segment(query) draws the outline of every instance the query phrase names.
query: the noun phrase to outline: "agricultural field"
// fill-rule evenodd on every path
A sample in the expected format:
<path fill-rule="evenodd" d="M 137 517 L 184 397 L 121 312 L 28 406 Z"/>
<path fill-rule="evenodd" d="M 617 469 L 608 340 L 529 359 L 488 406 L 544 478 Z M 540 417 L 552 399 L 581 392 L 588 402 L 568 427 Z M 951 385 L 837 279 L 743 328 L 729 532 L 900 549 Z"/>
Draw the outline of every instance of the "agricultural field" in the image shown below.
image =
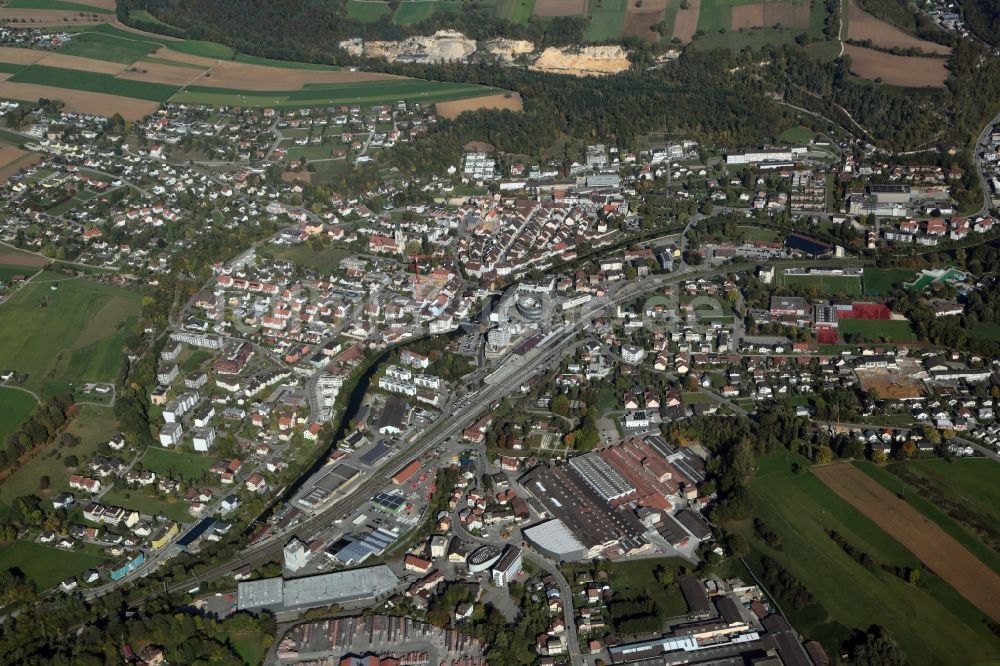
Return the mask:
<path fill-rule="evenodd" d="M 52 53 L 27 49 L 0 49 L 0 72 L 11 75 L 0 81 L 0 97 L 12 99 L 54 98 L 65 102 L 68 110 L 108 114 L 112 109 L 131 121 L 154 112 L 160 104 L 168 101 L 225 106 L 274 107 L 292 109 L 344 104 L 374 105 L 402 100 L 428 103 L 501 96 L 507 91 L 483 86 L 418 80 L 378 73 L 343 70 L 333 67 L 238 56 L 226 46 L 207 42 L 161 38 L 154 35 L 141 35 L 108 25 L 102 25 L 77 34 L 61 51 Z M 30 156 L 11 154 L 9 161 L 0 156 L 0 167 L 16 170 L 27 165 Z M 497 107 L 497 101 L 488 101 L 486 106 Z"/>
<path fill-rule="evenodd" d="M 969 601 L 995 621 L 1000 620 L 1000 575 L 993 571 L 935 523 L 924 516 L 912 506 L 892 493 L 878 482 L 851 464 L 847 463 L 817 467 L 812 471 L 841 497 L 869 518 L 918 557 L 921 563 L 950 584 Z"/>
<path fill-rule="evenodd" d="M 951 462 L 935 458 L 921 458 L 916 460 L 893 462 L 883 468 L 866 461 L 858 461 L 854 463 L 858 468 L 935 523 L 996 573 L 1000 575 L 1000 512 L 996 509 L 997 492 L 992 481 L 996 472 L 993 461 L 977 458 L 956 460 Z"/>
<path fill-rule="evenodd" d="M 9 9 L 27 9 L 56 10 L 82 12 L 105 14 L 114 14 L 113 10 L 105 7 L 97 6 L 83 2 L 73 2 L 66 0 L 10 0 L 3 6 Z"/>
<path fill-rule="evenodd" d="M 24 387 L 46 396 L 69 389 L 71 383 L 93 381 L 112 382 L 122 362 L 122 328 L 139 313 L 139 294 L 127 290 L 46 270 L 0 305 L 0 312 L 19 325 L 0 329 L 0 367 L 13 369 L 28 375 Z"/>
<path fill-rule="evenodd" d="M 761 459 L 751 487 L 755 514 L 781 539 L 775 548 L 756 536 L 751 519 L 736 527 L 753 549 L 746 561 L 759 575 L 763 556 L 772 558 L 793 575 L 815 597 L 815 601 L 798 609 L 787 603 L 782 606 L 804 638 L 819 640 L 834 655 L 854 628 L 866 628 L 874 623 L 886 627 L 906 652 L 910 664 L 942 666 L 953 663 L 984 664 L 1000 661 L 1000 647 L 984 623 L 984 615 L 935 574 L 923 568 L 918 558 L 871 520 L 840 497 L 816 475 L 804 469 L 809 463 L 797 455 L 778 453 Z M 921 582 L 916 586 L 877 566 L 870 568 L 861 565 L 828 535 L 827 530 L 837 531 L 845 541 L 880 564 L 921 569 Z M 934 626 L 934 631 L 913 631 L 914 626 Z"/>
<path fill-rule="evenodd" d="M 17 568 L 35 585 L 37 592 L 50 589 L 68 578 L 79 575 L 88 569 L 96 567 L 107 560 L 95 546 L 87 546 L 82 550 L 66 551 L 47 545 L 24 541 L 14 541 L 0 546 L 0 569 Z"/>
<path fill-rule="evenodd" d="M 363 22 L 373 22 L 384 16 L 391 14 L 391 10 L 387 2 L 371 2 L 364 0 L 348 0 L 347 5 L 347 17 L 351 19 Z"/>
<path fill-rule="evenodd" d="M 862 281 L 860 277 L 828 275 L 791 275 L 782 273 L 782 283 L 787 287 L 795 286 L 815 289 L 819 295 L 835 295 L 859 296 L 862 292 Z"/>
<path fill-rule="evenodd" d="M 697 11 L 696 28 L 702 34 L 693 40 L 696 48 L 727 48 L 737 50 L 747 47 L 759 48 L 767 44 L 791 44 L 797 34 L 804 33 L 817 40 L 824 40 L 822 31 L 826 15 L 825 3 L 818 0 L 766 0 L 755 2 L 744 0 L 700 0 Z M 678 28 L 675 22 L 674 37 L 684 37 L 677 34 Z M 687 32 L 694 33 L 688 28 Z"/>
<path fill-rule="evenodd" d="M 865 268 L 863 278 L 865 295 L 882 296 L 889 294 L 895 289 L 902 286 L 903 282 L 913 279 L 914 271 L 910 269 L 891 269 Z"/>
<path fill-rule="evenodd" d="M 878 342 L 883 340 L 896 341 L 915 341 L 916 337 L 908 321 L 900 320 L 874 320 L 844 319 L 839 322 L 839 328 L 842 335 L 857 334 L 864 342 Z"/>
<path fill-rule="evenodd" d="M 905 49 L 918 49 L 926 53 L 941 55 L 949 55 L 951 51 L 949 47 L 915 37 L 897 27 L 866 12 L 858 5 L 856 0 L 847 0 L 847 38 L 851 40 L 864 41 L 869 41 L 875 46 L 886 49 L 896 48 Z"/>
<path fill-rule="evenodd" d="M 939 57 L 899 56 L 846 43 L 844 50 L 851 60 L 851 72 L 860 77 L 877 82 L 904 87 L 943 87 L 948 76 L 948 71 L 946 67 L 947 59 Z"/>
<path fill-rule="evenodd" d="M 403 0 L 400 4 L 393 17 L 394 21 L 400 25 L 408 25 L 417 23 L 429 17 L 434 11 L 434 0 Z"/>

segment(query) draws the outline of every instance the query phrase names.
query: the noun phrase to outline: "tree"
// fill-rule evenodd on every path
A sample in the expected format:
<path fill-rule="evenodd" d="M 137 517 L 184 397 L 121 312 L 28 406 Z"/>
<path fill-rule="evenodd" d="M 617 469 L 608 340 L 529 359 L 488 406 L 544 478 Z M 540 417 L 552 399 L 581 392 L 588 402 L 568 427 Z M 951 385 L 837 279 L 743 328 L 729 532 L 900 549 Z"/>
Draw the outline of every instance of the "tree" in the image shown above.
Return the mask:
<path fill-rule="evenodd" d="M 888 457 L 883 450 L 879 449 L 872 452 L 871 459 L 875 464 L 882 465 L 886 463 L 888 459 Z"/>
<path fill-rule="evenodd" d="M 833 455 L 832 449 L 828 446 L 824 445 L 817 448 L 815 462 L 818 464 L 828 464 L 832 461 Z"/>
<path fill-rule="evenodd" d="M 883 627 L 871 626 L 862 639 L 851 651 L 851 662 L 857 666 L 904 666 L 906 662 L 906 657 L 896 642 Z"/>

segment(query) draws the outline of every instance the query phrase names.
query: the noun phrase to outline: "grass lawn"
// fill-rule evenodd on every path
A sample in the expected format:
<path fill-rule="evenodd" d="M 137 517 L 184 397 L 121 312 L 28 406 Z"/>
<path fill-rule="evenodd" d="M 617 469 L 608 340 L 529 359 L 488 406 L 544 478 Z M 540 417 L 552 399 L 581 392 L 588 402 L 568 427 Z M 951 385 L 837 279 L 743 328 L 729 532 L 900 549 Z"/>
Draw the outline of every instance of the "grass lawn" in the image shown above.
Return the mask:
<path fill-rule="evenodd" d="M 198 369 L 213 357 L 212 353 L 206 350 L 200 349 L 195 349 L 181 364 L 181 370 L 186 373 L 192 372 Z"/>
<path fill-rule="evenodd" d="M 66 390 L 71 382 L 99 381 L 108 382 L 115 379 L 122 360 L 122 328 L 139 312 L 139 295 L 134 292 L 85 279 L 73 278 L 47 270 L 0 305 L 0 314 L 6 321 L 17 322 L 16 326 L 0 327 L 0 367 L 13 369 L 28 374 L 25 387 L 45 395 L 50 395 Z"/>
<path fill-rule="evenodd" d="M 704 404 L 711 404 L 717 402 L 712 396 L 697 391 L 695 392 L 686 392 L 682 393 L 682 400 L 685 405 Z"/>
<path fill-rule="evenodd" d="M 733 527 L 747 538 L 754 551 L 746 560 L 759 575 L 762 555 L 776 559 L 813 594 L 818 602 L 798 610 L 783 604 L 793 624 L 808 639 L 821 640 L 829 653 L 838 654 L 841 642 L 849 637 L 851 628 L 866 628 L 873 623 L 886 627 L 904 650 L 911 664 L 985 664 L 1000 661 L 1000 645 L 983 623 L 984 616 L 942 580 L 925 569 L 920 586 L 912 586 L 897 577 L 879 569 L 873 571 L 861 566 L 828 537 L 824 530 L 835 530 L 856 548 L 889 565 L 921 567 L 915 556 L 810 473 L 794 474 L 791 463 L 807 464 L 801 457 L 780 453 L 759 459 L 759 467 L 751 486 L 755 515 L 782 538 L 781 550 L 772 549 L 756 536 L 749 520 Z M 934 627 L 933 631 L 913 631 L 916 626 Z"/>
<path fill-rule="evenodd" d="M 890 294 L 895 288 L 901 287 L 903 282 L 913 279 L 915 271 L 901 268 L 891 269 L 865 268 L 864 273 L 864 294 L 878 296 Z"/>
<path fill-rule="evenodd" d="M 0 485 L 0 505 L 10 507 L 17 497 L 34 493 L 45 499 L 63 491 L 69 491 L 68 481 L 69 475 L 78 471 L 65 466 L 63 458 L 69 455 L 75 456 L 82 462 L 94 453 L 119 430 L 111 409 L 105 407 L 85 405 L 80 407 L 77 414 L 67 428 L 68 432 L 81 438 L 81 443 L 76 447 L 59 451 L 49 450 L 31 459 Z M 45 491 L 39 490 L 41 476 L 49 476 L 51 486 Z"/>
<path fill-rule="evenodd" d="M 641 595 L 651 597 L 666 618 L 686 615 L 688 608 L 677 584 L 665 587 L 656 581 L 654 571 L 659 567 L 676 571 L 682 567 L 690 568 L 690 563 L 678 558 L 659 558 L 617 562 L 611 563 L 610 568 L 614 597 L 623 598 Z"/>
<path fill-rule="evenodd" d="M 145 496 L 141 490 L 133 490 L 121 489 L 116 487 L 103 496 L 102 501 L 105 505 L 119 506 L 138 511 L 142 514 L 150 516 L 160 514 L 180 523 L 191 523 L 195 518 L 189 513 L 187 504 L 180 501 L 175 497 L 171 497 L 172 502 L 155 497 Z"/>
<path fill-rule="evenodd" d="M 108 9 L 94 6 L 83 3 L 71 2 L 63 0 L 10 0 L 6 3 L 5 7 L 9 9 L 31 9 L 54 10 L 82 12 L 104 14 L 111 14 L 115 12 Z"/>
<path fill-rule="evenodd" d="M 214 458 L 199 454 L 174 451 L 156 447 L 150 447 L 141 460 L 141 466 L 160 475 L 179 477 L 183 479 L 200 479 L 214 463 Z"/>
<path fill-rule="evenodd" d="M 386 15 L 391 13 L 388 3 L 368 2 L 353 0 L 348 0 L 347 5 L 347 14 L 348 18 L 364 22 L 373 22 Z"/>
<path fill-rule="evenodd" d="M 869 320 L 845 319 L 839 321 L 839 328 L 842 335 L 853 334 L 859 334 L 864 341 L 875 342 L 885 339 L 890 341 L 894 340 L 911 341 L 916 340 L 916 336 L 912 330 L 908 321 L 900 320 Z"/>
<path fill-rule="evenodd" d="M 263 663 L 269 649 L 269 644 L 262 643 L 260 634 L 252 632 L 234 632 L 228 636 L 230 642 L 235 650 L 246 663 L 252 665 L 257 665 Z"/>
<path fill-rule="evenodd" d="M 37 402 L 30 394 L 11 388 L 0 387 L 0 442 L 5 442 L 7 436 L 17 430 L 18 426 L 28 417 Z"/>
<path fill-rule="evenodd" d="M 1000 324 L 988 322 L 981 322 L 974 325 L 969 334 L 974 338 L 992 341 L 996 342 L 1000 342 Z"/>
<path fill-rule="evenodd" d="M 783 284 L 788 287 L 798 286 L 815 289 L 818 295 L 837 295 L 860 296 L 862 292 L 861 278 L 846 276 L 818 275 L 790 275 L 783 273 L 782 278 Z"/>
<path fill-rule="evenodd" d="M 396 11 L 394 17 L 394 22 L 401 25 L 415 24 L 429 17 L 434 11 L 436 3 L 430 0 L 403 0 Z"/>
<path fill-rule="evenodd" d="M 0 546 L 0 570 L 16 568 L 35 584 L 37 590 L 41 591 L 50 588 L 71 577 L 76 576 L 89 569 L 97 566 L 107 560 L 95 547 L 90 546 L 81 550 L 65 551 L 51 546 L 24 541 L 16 541 Z"/>
<path fill-rule="evenodd" d="M 316 252 L 307 244 L 291 246 L 271 246 L 267 247 L 267 253 L 272 255 L 277 259 L 284 260 L 325 273 L 330 273 L 339 269 L 339 262 L 352 254 L 348 249 L 334 246 L 326 246 L 322 252 Z"/>
<path fill-rule="evenodd" d="M 737 229 L 747 241 L 764 241 L 769 242 L 776 241 L 781 235 L 774 230 L 763 227 L 742 226 L 738 226 Z"/>
<path fill-rule="evenodd" d="M 992 461 L 983 459 L 960 459 L 951 464 L 962 463 L 964 468 L 958 471 L 958 477 L 966 477 L 971 472 L 975 482 L 967 485 L 962 482 L 956 489 L 940 483 L 936 476 L 941 468 L 949 466 L 948 461 L 932 459 L 893 463 L 886 469 L 865 461 L 853 463 L 860 469 L 937 524 L 980 560 L 1000 574 L 1000 554 L 988 546 L 972 529 L 968 529 L 950 516 L 951 510 L 967 511 L 970 517 L 977 516 L 981 525 L 984 520 L 1000 531 L 995 501 L 997 493 L 993 483 L 986 484 L 985 496 L 975 491 L 983 490 L 985 477 L 993 478 L 996 470 L 987 466 L 997 464 Z M 945 495 L 933 495 L 917 486 L 907 484 L 919 479 L 940 487 L 940 492 L 948 494 L 943 505 L 939 499 Z M 993 501 L 984 501 L 992 495 Z M 977 463 L 968 467 L 964 463 Z M 953 470 L 945 470 L 950 475 Z M 953 490 L 959 494 L 952 495 Z"/>

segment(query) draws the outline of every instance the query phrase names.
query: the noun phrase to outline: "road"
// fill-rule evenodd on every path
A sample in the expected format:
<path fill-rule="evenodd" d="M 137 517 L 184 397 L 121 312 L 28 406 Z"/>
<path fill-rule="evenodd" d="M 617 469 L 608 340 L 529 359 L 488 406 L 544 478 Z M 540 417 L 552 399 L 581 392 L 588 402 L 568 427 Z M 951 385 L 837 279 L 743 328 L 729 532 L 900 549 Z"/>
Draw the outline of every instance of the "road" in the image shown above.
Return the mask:
<path fill-rule="evenodd" d="M 998 113 L 983 129 L 977 138 L 975 148 L 975 158 L 977 170 L 977 175 L 980 181 L 983 197 L 983 205 L 981 209 L 969 217 L 975 217 L 988 214 L 992 204 L 992 198 L 990 194 L 990 188 L 986 176 L 983 162 L 980 155 L 986 148 L 986 141 L 994 125 L 1000 122 L 1000 113 Z"/>

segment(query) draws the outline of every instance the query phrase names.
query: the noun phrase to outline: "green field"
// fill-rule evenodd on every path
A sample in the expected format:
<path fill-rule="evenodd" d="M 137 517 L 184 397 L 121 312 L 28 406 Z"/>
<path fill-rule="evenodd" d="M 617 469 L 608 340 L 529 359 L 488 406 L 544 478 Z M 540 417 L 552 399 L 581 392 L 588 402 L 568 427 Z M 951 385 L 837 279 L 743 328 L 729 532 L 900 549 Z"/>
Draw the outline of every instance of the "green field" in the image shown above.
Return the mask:
<path fill-rule="evenodd" d="M 296 146 L 292 145 L 287 148 L 286 159 L 291 160 L 297 160 L 304 158 L 308 161 L 324 159 L 331 159 L 331 151 L 338 148 L 344 149 L 339 143 L 322 144 L 301 146 Z"/>
<path fill-rule="evenodd" d="M 844 319 L 839 322 L 840 335 L 858 334 L 864 342 L 878 342 L 884 339 L 890 341 L 915 341 L 916 337 L 908 321 L 900 320 L 872 320 Z"/>
<path fill-rule="evenodd" d="M 475 85 L 408 79 L 404 80 L 384 80 L 345 84 L 310 85 L 300 90 L 290 91 L 247 91 L 199 86 L 190 86 L 171 98 L 171 102 L 213 105 L 237 105 L 249 107 L 303 108 L 345 104 L 373 105 L 391 103 L 402 100 L 427 104 L 435 102 L 478 97 L 504 92 L 499 89 Z"/>
<path fill-rule="evenodd" d="M 865 268 L 864 275 L 864 294 L 869 295 L 881 296 L 889 294 L 897 288 L 901 287 L 903 282 L 911 280 L 914 276 L 914 271 L 910 269 L 889 269 Z"/>
<path fill-rule="evenodd" d="M 618 37 L 621 33 L 625 19 L 626 0 L 588 0 L 587 14 L 591 17 L 584 35 L 585 39 L 589 41 L 603 41 Z"/>
<path fill-rule="evenodd" d="M 22 276 L 29 277 L 38 272 L 39 267 L 8 264 L 0 263 L 0 282 L 8 282 L 17 276 Z"/>
<path fill-rule="evenodd" d="M 320 71 L 338 71 L 342 68 L 336 66 L 313 63 L 298 62 L 277 60 L 243 54 L 238 54 L 232 59 L 236 62 L 289 69 Z M 168 61 L 175 64 L 174 61 Z"/>
<path fill-rule="evenodd" d="M 9 9 L 35 9 L 69 11 L 105 14 L 111 14 L 115 13 L 111 10 L 82 3 L 70 2 L 62 0 L 10 0 L 6 3 L 5 7 Z"/>
<path fill-rule="evenodd" d="M 997 471 L 995 462 L 985 459 L 959 459 L 951 463 L 936 458 L 893 463 L 886 468 L 877 466 L 867 461 L 853 463 L 860 469 L 936 523 L 981 561 L 1000 574 L 1000 554 L 986 543 L 991 539 L 983 526 L 990 528 L 1000 537 L 1000 498 L 993 481 Z"/>
<path fill-rule="evenodd" d="M 70 42 L 60 49 L 60 53 L 101 60 L 131 64 L 143 58 L 160 46 L 153 42 L 124 38 L 99 32 L 86 32 L 75 36 Z"/>
<path fill-rule="evenodd" d="M 679 558 L 639 559 L 631 562 L 615 562 L 610 565 L 610 570 L 614 595 L 626 598 L 636 596 L 646 596 L 651 597 L 666 618 L 686 615 L 688 609 L 678 586 L 665 587 L 656 581 L 655 571 L 659 566 L 676 572 L 680 567 L 688 567 L 689 563 Z"/>
<path fill-rule="evenodd" d="M 983 624 L 984 616 L 949 586 L 928 571 L 923 571 L 921 585 L 914 586 L 879 568 L 871 570 L 860 565 L 827 536 L 825 529 L 837 530 L 851 544 L 879 562 L 895 566 L 921 567 L 919 561 L 906 549 L 810 473 L 795 474 L 791 469 L 792 463 L 807 465 L 806 459 L 781 453 L 759 459 L 759 469 L 751 485 L 755 514 L 782 538 L 780 551 L 770 547 L 756 537 L 749 519 L 737 527 L 753 548 L 747 562 L 759 573 L 763 554 L 777 560 L 812 593 L 818 602 L 800 609 L 782 604 L 794 626 L 808 639 L 821 640 L 829 654 L 837 654 L 853 628 L 866 628 L 874 623 L 885 627 L 892 633 L 913 665 L 988 664 L 1000 661 L 1000 644 Z M 920 626 L 934 630 L 913 631 Z"/>
<path fill-rule="evenodd" d="M 31 459 L 0 485 L 0 509 L 11 505 L 17 497 L 33 494 L 46 498 L 63 491 L 69 491 L 68 480 L 70 474 L 76 470 L 66 467 L 62 458 L 71 455 L 75 456 L 82 461 L 94 453 L 117 432 L 117 423 L 111 409 L 104 407 L 83 405 L 68 427 L 67 432 L 76 435 L 81 441 L 79 445 L 73 448 L 60 451 L 58 457 L 47 452 Z M 49 476 L 50 484 L 48 491 L 40 491 L 39 482 L 42 476 Z"/>
<path fill-rule="evenodd" d="M 36 585 L 36 589 L 40 591 L 48 589 L 73 576 L 77 576 L 88 569 L 96 567 L 107 560 L 95 547 L 90 546 L 82 550 L 66 551 L 46 545 L 23 541 L 16 541 L 0 546 L 0 570 L 17 568 Z"/>
<path fill-rule="evenodd" d="M 119 506 L 136 511 L 145 516 L 163 515 L 172 520 L 182 523 L 190 523 L 195 519 L 188 510 L 188 505 L 172 496 L 172 501 L 166 501 L 154 496 L 148 496 L 139 490 L 124 490 L 117 487 L 103 495 L 102 503 L 112 506 Z"/>
<path fill-rule="evenodd" d="M 505 19 L 515 23 L 526 23 L 531 16 L 534 9 L 535 0 L 498 0 L 495 10 L 495 17 Z"/>
<path fill-rule="evenodd" d="M 383 3 L 353 0 L 348 0 L 347 5 L 347 16 L 351 19 L 363 22 L 373 22 L 384 16 L 390 15 L 391 11 L 387 2 Z"/>
<path fill-rule="evenodd" d="M 156 447 L 150 447 L 146 452 L 141 460 L 142 469 L 147 469 L 154 472 L 158 475 L 162 475 L 189 480 L 199 479 L 207 472 L 214 462 L 213 458 L 204 455 L 174 451 Z"/>
<path fill-rule="evenodd" d="M 988 322 L 979 322 L 970 329 L 970 336 L 977 339 L 1000 342 L 1000 324 Z"/>
<path fill-rule="evenodd" d="M 178 90 L 177 86 L 117 78 L 111 75 L 45 66 L 36 64 L 27 67 L 8 79 L 10 82 L 44 85 L 68 89 L 116 95 L 157 102 L 166 102 Z"/>
<path fill-rule="evenodd" d="M 400 25 L 406 25 L 418 23 L 427 18 L 434 12 L 435 4 L 434 0 L 403 0 L 400 4 L 394 15 L 394 22 Z"/>
<path fill-rule="evenodd" d="M 115 379 L 122 360 L 122 334 L 120 327 L 139 313 L 139 297 L 137 293 L 88 280 L 45 271 L 0 305 L 0 316 L 14 325 L 0 327 L 0 368 L 12 369 L 28 374 L 25 387 L 47 396 L 68 389 L 71 382 L 100 381 L 109 382 Z"/>
<path fill-rule="evenodd" d="M 292 246 L 268 246 L 265 252 L 266 255 L 273 255 L 275 259 L 289 261 L 301 266 L 314 269 L 324 274 L 328 274 L 339 269 L 339 262 L 352 254 L 350 250 L 339 247 L 327 246 L 320 252 L 316 252 L 307 244 Z"/>
<path fill-rule="evenodd" d="M 29 393 L 12 388 L 0 386 L 0 442 L 5 442 L 7 436 L 17 430 L 18 426 L 27 418 L 36 404 L 35 400 Z"/>
<path fill-rule="evenodd" d="M 862 292 L 861 277 L 826 275 L 790 275 L 782 273 L 782 283 L 788 287 L 794 286 L 815 289 L 818 295 L 830 296 L 835 295 L 860 296 Z"/>

